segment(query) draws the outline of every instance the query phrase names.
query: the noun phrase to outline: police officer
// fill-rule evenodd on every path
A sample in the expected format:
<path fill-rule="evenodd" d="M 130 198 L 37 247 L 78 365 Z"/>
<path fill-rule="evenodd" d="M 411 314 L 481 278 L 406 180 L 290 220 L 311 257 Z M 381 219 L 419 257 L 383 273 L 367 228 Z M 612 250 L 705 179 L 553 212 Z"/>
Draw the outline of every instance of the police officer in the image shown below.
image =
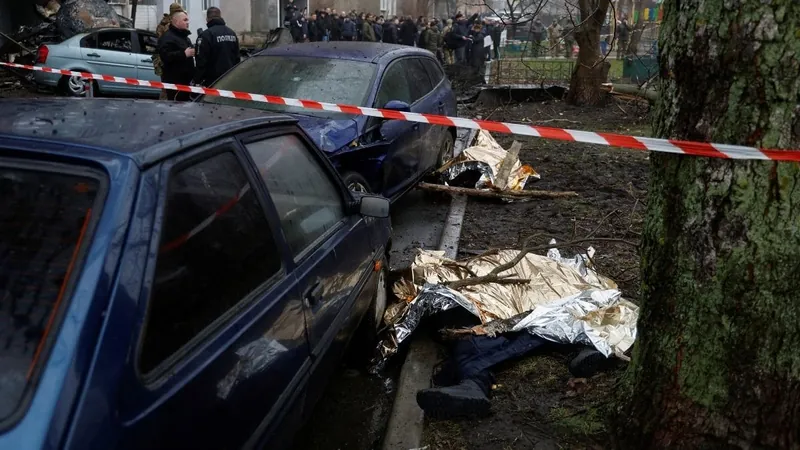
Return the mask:
<path fill-rule="evenodd" d="M 234 66 L 240 62 L 240 50 L 238 38 L 235 32 L 227 26 L 222 18 L 220 8 L 212 7 L 207 10 L 207 28 L 197 39 L 196 68 L 194 79 L 195 84 L 208 86 Z"/>

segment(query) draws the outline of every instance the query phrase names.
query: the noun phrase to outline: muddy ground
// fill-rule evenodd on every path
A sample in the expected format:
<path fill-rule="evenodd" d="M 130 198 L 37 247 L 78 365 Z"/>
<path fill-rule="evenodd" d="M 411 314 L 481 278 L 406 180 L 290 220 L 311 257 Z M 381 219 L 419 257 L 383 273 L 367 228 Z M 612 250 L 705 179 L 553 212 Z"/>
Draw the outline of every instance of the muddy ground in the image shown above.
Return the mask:
<path fill-rule="evenodd" d="M 460 256 L 465 257 L 490 248 L 516 248 L 522 239 L 535 234 L 554 236 L 561 242 L 589 237 L 621 239 L 638 243 L 641 231 L 648 179 L 648 154 L 636 151 L 524 137 L 494 134 L 498 141 L 507 149 L 515 139 L 523 144 L 519 159 L 535 168 L 541 175 L 541 180 L 528 187 L 538 189 L 578 192 L 579 197 L 572 199 L 542 200 L 509 204 L 470 199 L 461 235 Z M 587 380 L 572 380 L 567 368 L 570 355 L 553 353 L 531 356 L 505 365 L 496 371 L 497 381 L 492 397 L 492 416 L 479 420 L 453 421 L 427 420 L 424 443 L 430 450 L 493 449 L 606 448 L 608 443 L 605 432 L 605 408 L 624 365 Z M 463 115 L 512 122 L 526 122 L 545 126 L 648 136 L 647 106 L 616 100 L 604 108 L 581 108 L 569 106 L 560 101 L 552 101 L 518 104 L 487 108 L 476 106 L 464 111 Z M 598 251 L 594 259 L 600 272 L 617 281 L 626 297 L 634 301 L 639 297 L 639 260 L 636 248 L 622 243 L 598 242 L 591 245 Z M 573 254 L 577 249 L 562 249 L 562 253 Z M 548 243 L 543 236 L 536 245 Z"/>

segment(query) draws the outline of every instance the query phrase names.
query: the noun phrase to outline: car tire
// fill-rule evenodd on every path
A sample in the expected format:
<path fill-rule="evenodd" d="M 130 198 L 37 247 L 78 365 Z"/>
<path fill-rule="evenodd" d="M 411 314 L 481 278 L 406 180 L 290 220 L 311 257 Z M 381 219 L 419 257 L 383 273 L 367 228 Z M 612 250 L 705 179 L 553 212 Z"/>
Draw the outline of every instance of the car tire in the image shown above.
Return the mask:
<path fill-rule="evenodd" d="M 439 150 L 436 167 L 433 170 L 437 170 L 452 159 L 454 158 L 454 145 L 455 141 L 452 133 L 448 130 L 446 133 Z"/>
<path fill-rule="evenodd" d="M 85 97 L 86 95 L 85 87 L 86 81 L 82 80 L 80 76 L 63 76 L 59 83 L 59 89 L 61 93 L 67 96 L 74 97 Z"/>
<path fill-rule="evenodd" d="M 370 305 L 350 343 L 350 347 L 346 360 L 349 366 L 363 367 L 369 364 L 370 360 L 375 356 L 375 351 L 378 341 L 378 333 L 382 327 L 383 323 L 383 318 L 388 301 L 387 272 L 387 263 L 382 259 L 376 289 L 376 293 Z"/>
<path fill-rule="evenodd" d="M 373 191 L 369 184 L 363 176 L 355 172 L 346 172 L 342 177 L 343 180 L 348 189 L 355 192 L 366 194 L 373 193 Z"/>

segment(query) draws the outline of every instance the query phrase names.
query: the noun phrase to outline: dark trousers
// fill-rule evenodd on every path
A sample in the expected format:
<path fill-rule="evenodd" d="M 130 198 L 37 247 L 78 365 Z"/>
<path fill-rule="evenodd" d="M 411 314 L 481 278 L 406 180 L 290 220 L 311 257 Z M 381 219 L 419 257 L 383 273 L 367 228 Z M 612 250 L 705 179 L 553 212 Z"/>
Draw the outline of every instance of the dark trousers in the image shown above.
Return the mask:
<path fill-rule="evenodd" d="M 547 347 L 558 345 L 525 331 L 516 333 L 508 333 L 494 337 L 480 336 L 472 336 L 456 341 L 452 348 L 451 357 L 433 382 L 438 385 L 454 385 L 466 380 L 472 380 L 478 383 L 487 395 L 494 381 L 494 377 L 490 370 L 494 366 L 503 362 L 524 356 L 537 350 L 542 350 Z"/>

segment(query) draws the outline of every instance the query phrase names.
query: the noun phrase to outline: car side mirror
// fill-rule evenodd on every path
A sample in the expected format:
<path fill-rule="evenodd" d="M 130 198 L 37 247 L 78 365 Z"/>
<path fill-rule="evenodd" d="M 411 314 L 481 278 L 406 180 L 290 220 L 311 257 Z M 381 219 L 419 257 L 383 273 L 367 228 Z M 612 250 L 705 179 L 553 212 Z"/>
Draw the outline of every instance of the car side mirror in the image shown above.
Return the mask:
<path fill-rule="evenodd" d="M 384 109 L 402 112 L 410 112 L 410 105 L 404 101 L 396 100 L 391 100 L 386 103 L 382 109 Z"/>
<path fill-rule="evenodd" d="M 359 211 L 361 215 L 368 217 L 383 218 L 389 218 L 390 203 L 388 199 L 378 196 L 362 196 L 359 200 Z"/>

